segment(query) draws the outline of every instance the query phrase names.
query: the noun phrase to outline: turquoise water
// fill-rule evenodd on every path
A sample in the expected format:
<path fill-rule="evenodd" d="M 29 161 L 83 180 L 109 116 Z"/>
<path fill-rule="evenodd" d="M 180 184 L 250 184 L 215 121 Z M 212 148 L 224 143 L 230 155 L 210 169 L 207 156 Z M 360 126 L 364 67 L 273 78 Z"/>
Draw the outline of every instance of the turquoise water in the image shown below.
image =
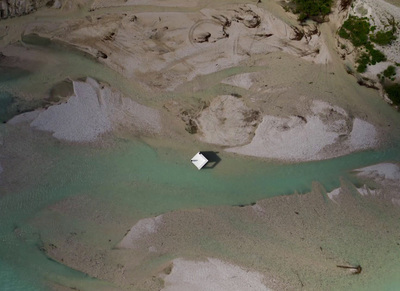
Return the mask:
<path fill-rule="evenodd" d="M 11 107 L 13 103 L 13 96 L 10 94 L 6 92 L 0 92 L 0 122 L 4 122 L 6 121 L 15 114 L 12 109 Z"/>
<path fill-rule="evenodd" d="M 6 264 L 0 266 L 6 269 L 2 278 L 2 284 L 27 284 L 23 280 L 37 282 L 35 275 L 39 274 L 39 278 L 64 282 L 75 282 L 76 286 L 82 286 L 86 276 L 48 259 L 40 250 L 40 235 L 34 227 L 29 226 L 30 219 L 47 206 L 65 198 L 77 195 L 88 195 L 123 213 L 132 213 L 134 218 L 151 216 L 177 209 L 195 208 L 213 205 L 237 205 L 246 204 L 277 195 L 309 191 L 313 181 L 319 181 L 328 191 L 339 186 L 339 178 L 353 179 L 347 172 L 352 169 L 383 161 L 400 161 L 400 154 L 397 148 L 380 151 L 363 152 L 332 160 L 298 164 L 289 164 L 285 165 L 242 158 L 234 155 L 220 153 L 221 161 L 214 169 L 197 171 L 189 161 L 186 154 L 176 150 L 164 148 L 155 149 L 143 142 L 121 140 L 111 149 L 105 150 L 63 145 L 55 141 L 48 144 L 46 148 L 40 143 L 31 145 L 41 154 L 41 162 L 31 175 L 40 182 L 33 185 L 19 185 L 20 191 L 3 197 L 0 206 L 0 235 L 4 242 L 0 249 L 0 255 Z"/>
<path fill-rule="evenodd" d="M 400 161 L 400 147 L 394 144 L 385 149 L 357 153 L 331 160 L 296 164 L 282 164 L 272 161 L 262 161 L 220 152 L 221 161 L 215 168 L 197 171 L 189 160 L 195 151 L 189 146 L 178 149 L 162 147 L 153 147 L 141 140 L 118 140 L 111 148 L 101 149 L 84 146 L 66 145 L 43 135 L 43 139 L 35 139 L 30 136 L 23 136 L 15 140 L 15 147 L 8 149 L 7 158 L 1 152 L 0 161 L 6 174 L 12 173 L 12 177 L 5 181 L 0 180 L 0 290 L 45 290 L 49 288 L 46 282 L 55 282 L 84 290 L 88 286 L 107 287 L 106 283 L 90 278 L 85 274 L 71 269 L 48 258 L 41 250 L 42 243 L 40 231 L 32 222 L 47 207 L 68 197 L 87 196 L 106 205 L 115 216 L 131 216 L 132 220 L 155 215 L 178 209 L 185 209 L 218 205 L 242 205 L 252 203 L 260 199 L 297 192 L 304 193 L 310 191 L 313 182 L 318 180 L 328 191 L 340 186 L 340 177 L 357 184 L 349 170 L 385 161 Z M 60 82 L 68 76 L 74 78 L 89 76 L 109 82 L 123 91 L 135 88 L 135 84 L 122 79 L 115 73 L 79 54 L 73 54 L 57 47 L 59 51 L 57 56 L 63 65 L 63 71 L 59 70 L 60 63 L 43 67 L 33 75 L 23 75 L 2 82 L 2 96 L 0 100 L 0 116 L 4 116 L 11 99 L 3 92 L 19 89 L 29 90 L 33 84 L 45 92 L 52 83 Z M 6 142 L 9 137 L 15 139 L 14 129 L 7 125 L 0 125 L 0 134 Z M 392 283 L 399 286 L 393 277 L 385 290 L 389 290 Z M 46 49 L 53 53 L 51 46 L 46 43 Z M 23 164 L 24 171 L 19 171 L 18 164 Z M 141 90 L 137 90 L 133 95 L 140 95 Z M 393 113 L 387 107 L 386 112 Z"/>
<path fill-rule="evenodd" d="M 4 262 L 0 261 L 0 290 L 7 291 L 21 290 L 32 291 L 38 291 L 43 289 L 38 285 L 33 284 L 32 281 L 25 280 L 22 275 L 10 266 Z"/>

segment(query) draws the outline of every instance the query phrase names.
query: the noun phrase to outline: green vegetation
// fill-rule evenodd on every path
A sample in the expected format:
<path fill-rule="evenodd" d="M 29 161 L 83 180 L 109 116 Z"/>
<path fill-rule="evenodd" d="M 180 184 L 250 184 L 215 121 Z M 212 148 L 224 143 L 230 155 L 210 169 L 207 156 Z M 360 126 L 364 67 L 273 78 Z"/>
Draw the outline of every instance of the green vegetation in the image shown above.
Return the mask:
<path fill-rule="evenodd" d="M 367 47 L 366 52 L 361 53 L 361 54 L 356 61 L 358 65 L 357 70 L 357 72 L 362 73 L 366 71 L 368 65 L 374 65 L 379 62 L 386 61 L 386 57 L 381 51 L 377 50 L 372 46 L 370 44 L 365 47 Z"/>
<path fill-rule="evenodd" d="M 400 84 L 391 84 L 393 85 L 388 85 L 384 87 L 385 90 L 388 95 L 389 99 L 393 102 L 394 105 L 400 105 Z"/>
<path fill-rule="evenodd" d="M 376 29 L 375 25 L 371 27 L 367 18 L 361 18 L 351 15 L 343 24 L 338 33 L 340 37 L 350 40 L 355 47 L 359 49 L 359 55 L 356 61 L 358 65 L 357 70 L 358 72 L 362 73 L 366 71 L 368 65 L 375 65 L 375 64 L 386 60 L 386 56 L 380 51 L 376 49 L 373 44 L 374 43 L 381 45 L 387 45 L 396 39 L 395 33 L 397 28 L 393 25 L 391 31 L 380 31 L 373 33 Z"/>
<path fill-rule="evenodd" d="M 394 66 L 390 65 L 383 71 L 383 76 L 385 76 L 387 78 L 391 78 L 396 75 L 396 68 Z"/>
<path fill-rule="evenodd" d="M 307 19 L 312 19 L 318 22 L 323 22 L 325 16 L 331 12 L 331 6 L 334 0 L 292 0 L 296 6 L 294 13 L 299 14 L 299 21 L 304 21 Z"/>
<path fill-rule="evenodd" d="M 379 31 L 375 34 L 371 36 L 371 41 L 379 45 L 383 45 L 382 46 L 391 44 L 395 39 L 396 41 L 396 36 L 394 35 L 395 31 L 391 31 L 393 30 L 389 31 Z"/>
<path fill-rule="evenodd" d="M 344 23 L 339 31 L 339 36 L 346 39 L 349 39 L 355 47 L 359 47 L 367 44 L 369 41 L 370 25 L 366 18 L 359 18 L 355 16 L 351 15 Z"/>

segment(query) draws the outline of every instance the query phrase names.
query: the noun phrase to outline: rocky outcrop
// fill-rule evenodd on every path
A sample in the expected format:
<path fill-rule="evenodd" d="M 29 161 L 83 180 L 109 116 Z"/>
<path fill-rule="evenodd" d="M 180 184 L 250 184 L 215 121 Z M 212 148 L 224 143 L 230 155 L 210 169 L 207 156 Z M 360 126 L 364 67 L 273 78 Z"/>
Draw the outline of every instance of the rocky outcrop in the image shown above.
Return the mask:
<path fill-rule="evenodd" d="M 43 0 L 0 0 L 0 16 L 3 20 L 4 19 L 11 17 L 26 15 L 35 11 L 39 8 L 44 6 L 45 5 L 49 2 L 53 2 L 55 1 Z"/>

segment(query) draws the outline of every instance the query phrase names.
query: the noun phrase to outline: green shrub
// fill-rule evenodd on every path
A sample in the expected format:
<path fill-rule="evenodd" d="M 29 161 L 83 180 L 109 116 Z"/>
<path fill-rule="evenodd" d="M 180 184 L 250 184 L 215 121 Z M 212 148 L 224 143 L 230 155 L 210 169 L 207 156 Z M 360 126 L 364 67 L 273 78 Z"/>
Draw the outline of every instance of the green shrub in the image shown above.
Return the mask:
<path fill-rule="evenodd" d="M 356 62 L 358 64 L 357 69 L 358 73 L 364 73 L 366 70 L 368 65 L 375 65 L 375 64 L 386 60 L 386 56 L 380 51 L 376 49 L 371 41 L 383 43 L 391 36 L 385 34 L 387 33 L 382 34 L 381 31 L 371 36 L 370 32 L 375 30 L 377 27 L 371 27 L 369 22 L 367 18 L 361 18 L 351 15 L 350 15 L 348 19 L 344 22 L 338 33 L 340 37 L 350 40 L 353 45 L 357 48 L 360 54 Z M 365 48 L 365 52 L 361 52 L 361 48 Z"/>
<path fill-rule="evenodd" d="M 395 36 L 393 31 L 378 31 L 377 33 L 371 36 L 371 41 L 377 44 L 382 45 L 387 45 L 391 44 L 395 39 L 396 41 L 396 36 Z"/>
<path fill-rule="evenodd" d="M 323 17 L 327 15 L 331 12 L 331 6 L 333 2 L 333 0 L 291 0 L 295 3 L 296 7 L 295 13 L 299 13 L 299 21 L 303 21 L 310 18 L 319 18 Z"/>
<path fill-rule="evenodd" d="M 355 16 L 350 15 L 348 19 L 344 22 L 339 32 L 339 36 L 343 38 L 348 39 L 352 42 L 354 46 L 359 47 L 367 44 L 369 40 L 370 25 L 368 21 L 364 18 L 359 18 Z"/>
<path fill-rule="evenodd" d="M 394 105 L 400 105 L 400 84 L 395 84 L 391 85 L 388 85 L 384 87 L 385 90 L 388 95 L 389 99 L 393 102 Z"/>
<path fill-rule="evenodd" d="M 362 53 L 359 57 L 356 62 L 357 62 L 358 66 L 357 68 L 357 72 L 362 73 L 364 73 L 366 71 L 368 63 L 370 62 L 370 55 L 366 53 Z"/>
<path fill-rule="evenodd" d="M 387 78 L 390 78 L 396 75 L 396 68 L 394 66 L 390 65 L 383 71 L 383 75 Z"/>
<path fill-rule="evenodd" d="M 370 54 L 372 58 L 372 60 L 371 60 L 373 64 L 385 61 L 387 60 L 386 56 L 380 51 L 375 49 L 372 49 L 370 52 Z"/>

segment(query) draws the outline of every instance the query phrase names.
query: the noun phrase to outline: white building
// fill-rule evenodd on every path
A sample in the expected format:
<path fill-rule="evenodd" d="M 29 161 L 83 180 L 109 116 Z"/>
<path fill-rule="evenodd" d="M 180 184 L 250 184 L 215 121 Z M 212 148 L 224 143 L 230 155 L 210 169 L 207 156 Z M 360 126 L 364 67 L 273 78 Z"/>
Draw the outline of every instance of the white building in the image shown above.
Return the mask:
<path fill-rule="evenodd" d="M 191 161 L 198 169 L 199 170 L 204 167 L 204 166 L 208 161 L 208 159 L 200 152 L 198 152 L 191 160 Z"/>

